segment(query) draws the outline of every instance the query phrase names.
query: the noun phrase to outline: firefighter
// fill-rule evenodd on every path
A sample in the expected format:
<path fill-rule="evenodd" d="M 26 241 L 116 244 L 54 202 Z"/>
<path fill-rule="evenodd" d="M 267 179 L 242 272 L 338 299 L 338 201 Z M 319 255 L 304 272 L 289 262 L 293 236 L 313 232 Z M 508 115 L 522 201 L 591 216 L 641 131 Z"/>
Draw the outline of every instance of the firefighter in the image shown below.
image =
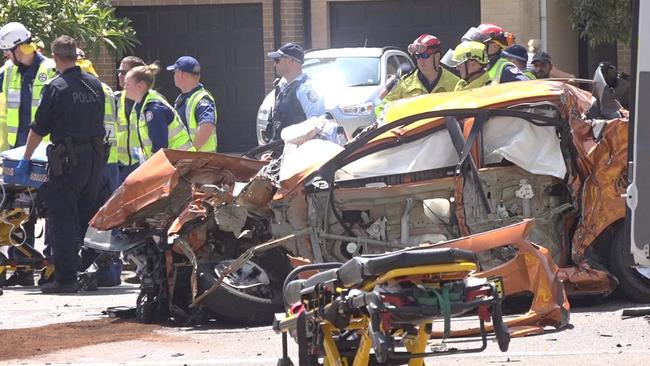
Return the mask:
<path fill-rule="evenodd" d="M 462 78 L 455 87 L 455 91 L 466 90 L 477 88 L 491 84 L 492 81 L 487 70 L 489 64 L 485 44 L 473 41 L 464 41 L 455 48 L 452 59 Z"/>
<path fill-rule="evenodd" d="M 456 85 L 460 79 L 455 75 L 441 66 L 441 57 L 442 55 L 441 44 L 437 37 L 427 34 L 421 34 L 413 43 L 408 46 L 408 50 L 412 57 L 414 57 L 417 63 L 417 68 L 405 75 L 401 76 L 392 90 L 383 98 L 382 102 L 376 109 L 376 115 L 379 116 L 386 103 L 403 98 L 438 92 L 450 92 L 454 90 Z"/>
<path fill-rule="evenodd" d="M 470 28 L 462 38 L 461 41 L 475 41 L 485 44 L 487 55 L 489 59 L 488 72 L 492 85 L 503 83 L 518 81 L 525 81 L 529 79 L 512 63 L 503 57 L 502 50 L 510 45 L 514 44 L 514 36 L 504 31 L 502 27 L 494 24 L 485 23 L 478 26 Z"/>

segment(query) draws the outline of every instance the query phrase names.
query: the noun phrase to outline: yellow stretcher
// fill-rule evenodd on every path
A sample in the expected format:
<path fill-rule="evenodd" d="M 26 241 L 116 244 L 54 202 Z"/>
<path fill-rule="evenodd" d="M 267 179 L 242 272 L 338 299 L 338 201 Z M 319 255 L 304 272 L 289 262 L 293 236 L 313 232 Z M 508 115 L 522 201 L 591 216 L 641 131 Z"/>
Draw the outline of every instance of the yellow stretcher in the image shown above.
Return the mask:
<path fill-rule="evenodd" d="M 406 250 L 379 256 L 358 256 L 343 264 L 337 263 L 316 264 L 299 267 L 289 275 L 284 287 L 286 314 L 276 314 L 274 330 L 283 335 L 283 356 L 278 364 L 293 365 L 287 355 L 287 333 L 297 341 L 299 350 L 299 366 L 324 364 L 329 366 L 340 365 L 423 365 L 423 358 L 450 353 L 480 352 L 488 346 L 484 323 L 491 320 L 500 349 L 506 352 L 510 339 L 507 327 L 502 319 L 501 304 L 502 297 L 501 284 L 498 279 L 490 281 L 469 276 L 477 267 L 475 255 L 470 251 L 448 248 Z M 444 337 L 449 336 L 451 317 L 477 310 L 481 332 L 481 346 L 476 348 L 426 351 L 430 345 L 434 319 L 444 319 Z M 315 270 L 321 271 L 307 279 L 296 279 L 300 273 Z"/>

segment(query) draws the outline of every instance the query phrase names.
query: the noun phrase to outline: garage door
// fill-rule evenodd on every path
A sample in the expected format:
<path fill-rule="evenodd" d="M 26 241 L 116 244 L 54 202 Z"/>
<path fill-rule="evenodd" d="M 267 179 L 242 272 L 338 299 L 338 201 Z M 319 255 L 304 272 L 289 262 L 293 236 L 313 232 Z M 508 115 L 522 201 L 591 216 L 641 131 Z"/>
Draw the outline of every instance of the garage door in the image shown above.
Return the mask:
<path fill-rule="evenodd" d="M 218 150 L 224 152 L 243 151 L 256 144 L 255 129 L 256 112 L 264 96 L 262 10 L 261 4 L 246 5 L 122 7 L 118 9 L 118 15 L 130 18 L 142 44 L 136 48 L 135 54 L 148 62 L 160 60 L 163 67 L 172 64 L 181 55 L 192 55 L 198 59 L 202 67 L 202 82 L 214 95 L 218 111 Z M 156 89 L 162 92 L 172 104 L 179 92 L 174 85 L 172 72 L 163 70 L 156 80 Z"/>
<path fill-rule="evenodd" d="M 371 47 L 396 46 L 403 49 L 422 33 L 429 33 L 437 36 L 443 44 L 443 48 L 453 48 L 460 41 L 460 37 L 471 27 L 480 24 L 480 0 L 475 0 L 385 0 L 387 1 L 357 2 L 330 2 L 330 38 L 332 47 L 347 47 L 366 46 Z"/>

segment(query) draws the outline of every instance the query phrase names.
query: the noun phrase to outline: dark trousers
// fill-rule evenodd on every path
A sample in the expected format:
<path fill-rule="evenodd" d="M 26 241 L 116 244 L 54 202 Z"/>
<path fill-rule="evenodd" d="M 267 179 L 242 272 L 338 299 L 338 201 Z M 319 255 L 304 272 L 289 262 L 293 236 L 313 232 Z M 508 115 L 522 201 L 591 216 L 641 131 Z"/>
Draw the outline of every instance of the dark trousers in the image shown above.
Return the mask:
<path fill-rule="evenodd" d="M 128 175 L 140 166 L 137 164 L 133 164 L 135 165 L 120 165 L 118 166 L 119 172 L 118 181 L 118 185 L 122 184 Z"/>
<path fill-rule="evenodd" d="M 72 166 L 68 164 L 64 166 L 63 174 L 56 176 L 50 171 L 46 203 L 48 211 L 48 232 L 51 236 L 52 251 L 55 268 L 55 279 L 61 283 L 67 283 L 75 281 L 80 266 L 79 249 L 88 226 L 88 222 L 96 212 L 99 206 L 99 195 L 102 188 L 102 181 L 105 164 L 103 154 L 93 149 L 77 155 L 77 166 Z"/>

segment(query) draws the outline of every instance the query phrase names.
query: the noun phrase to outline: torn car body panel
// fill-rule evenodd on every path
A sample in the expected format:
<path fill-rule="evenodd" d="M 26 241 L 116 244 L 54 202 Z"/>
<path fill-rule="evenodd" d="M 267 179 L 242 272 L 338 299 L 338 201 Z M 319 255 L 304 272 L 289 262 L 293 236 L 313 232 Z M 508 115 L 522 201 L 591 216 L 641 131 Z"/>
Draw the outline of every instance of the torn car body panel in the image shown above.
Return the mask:
<path fill-rule="evenodd" d="M 216 184 L 225 183 L 231 186 L 236 182 L 246 182 L 258 172 L 266 163 L 263 162 L 220 154 L 187 152 L 175 150 L 161 149 L 132 173 L 91 220 L 90 225 L 101 230 L 108 230 L 123 224 L 128 220 L 136 221 L 141 217 L 146 217 L 151 212 L 166 212 L 175 217 L 185 208 L 191 195 L 191 184 Z"/>
<path fill-rule="evenodd" d="M 444 243 L 436 246 L 459 248 L 469 250 L 475 253 L 479 253 L 503 246 L 510 245 L 517 249 L 517 254 L 510 260 L 494 268 L 478 272 L 472 275 L 482 278 L 492 278 L 499 277 L 503 279 L 505 295 L 521 294 L 527 292 L 533 294 L 532 306 L 526 314 L 506 321 L 510 329 L 522 333 L 517 335 L 524 335 L 538 332 L 546 326 L 562 328 L 569 324 L 570 312 L 570 306 L 562 283 L 558 278 L 558 268 L 553 262 L 547 249 L 533 244 L 525 239 L 533 226 L 533 219 L 525 221 L 498 229 L 481 233 Z M 464 336 L 478 333 L 479 328 L 452 331 L 452 336 Z M 488 330 L 491 330 L 491 324 L 487 324 Z"/>

